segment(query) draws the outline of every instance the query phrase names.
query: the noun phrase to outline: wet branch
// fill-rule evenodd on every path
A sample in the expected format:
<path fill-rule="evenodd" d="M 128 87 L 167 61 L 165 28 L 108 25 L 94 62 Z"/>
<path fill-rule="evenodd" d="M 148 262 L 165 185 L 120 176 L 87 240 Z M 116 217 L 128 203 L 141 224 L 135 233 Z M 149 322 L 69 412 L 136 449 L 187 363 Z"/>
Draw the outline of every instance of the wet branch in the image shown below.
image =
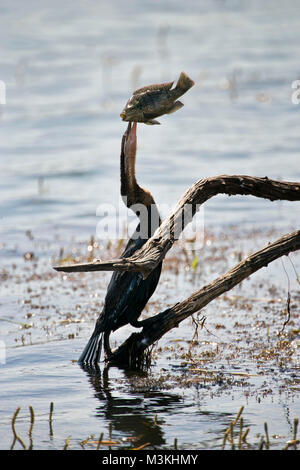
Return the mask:
<path fill-rule="evenodd" d="M 144 326 L 141 332 L 132 334 L 109 358 L 109 363 L 119 362 L 132 366 L 139 366 L 142 360 L 144 352 L 153 344 L 174 327 L 178 327 L 181 322 L 194 313 L 199 311 L 216 298 L 228 291 L 255 272 L 277 259 L 292 252 L 300 249 L 300 230 L 284 236 L 260 250 L 250 255 L 223 275 L 194 293 L 189 297 L 183 301 L 176 304 L 164 311 L 144 321 Z"/>
<path fill-rule="evenodd" d="M 54 266 L 57 271 L 71 272 L 90 271 L 134 271 L 143 273 L 143 277 L 146 278 L 165 256 L 186 226 L 190 223 L 193 217 L 202 204 L 214 196 L 219 194 L 236 195 L 250 195 L 270 200 L 271 201 L 279 200 L 300 201 L 300 183 L 294 182 L 282 182 L 265 178 L 254 177 L 241 175 L 221 175 L 213 177 L 202 179 L 191 186 L 181 198 L 173 211 L 162 223 L 153 236 L 144 244 L 140 250 L 136 251 L 132 257 L 128 258 L 110 260 L 102 262 L 98 260 L 90 263 L 85 263 L 68 265 Z M 184 210 L 188 206 L 192 207 L 192 211 Z"/>

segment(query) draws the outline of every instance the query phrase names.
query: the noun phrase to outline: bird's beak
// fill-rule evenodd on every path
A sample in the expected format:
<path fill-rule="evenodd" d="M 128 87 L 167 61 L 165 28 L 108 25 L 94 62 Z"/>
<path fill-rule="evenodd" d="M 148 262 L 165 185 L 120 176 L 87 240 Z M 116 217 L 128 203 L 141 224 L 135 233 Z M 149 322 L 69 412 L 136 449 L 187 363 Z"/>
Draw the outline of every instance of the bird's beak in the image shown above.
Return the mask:
<path fill-rule="evenodd" d="M 125 119 L 126 115 L 124 112 L 121 112 L 120 116 L 122 119 L 123 121 Z"/>

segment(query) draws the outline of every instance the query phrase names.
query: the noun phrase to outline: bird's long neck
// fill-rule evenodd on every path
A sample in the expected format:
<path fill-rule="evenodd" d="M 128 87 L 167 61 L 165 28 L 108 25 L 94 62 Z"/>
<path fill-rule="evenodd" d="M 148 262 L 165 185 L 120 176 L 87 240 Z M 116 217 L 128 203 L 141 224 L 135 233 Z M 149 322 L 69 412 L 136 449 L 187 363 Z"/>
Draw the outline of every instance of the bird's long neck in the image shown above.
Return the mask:
<path fill-rule="evenodd" d="M 126 204 L 129 209 L 132 205 L 137 203 L 139 199 L 143 198 L 143 195 L 140 195 L 140 191 L 141 189 L 137 183 L 135 173 L 136 151 L 130 143 L 127 138 L 126 132 L 123 136 L 122 140 L 121 155 L 120 159 L 121 175 L 121 195 L 125 201 L 126 197 Z"/>
<path fill-rule="evenodd" d="M 149 235 L 152 235 L 160 223 L 159 213 L 152 194 L 137 183 L 135 172 L 136 154 L 136 122 L 131 129 L 131 123 L 129 123 L 127 130 L 123 136 L 122 140 L 120 160 L 121 190 L 121 195 L 126 206 L 136 214 L 140 220 L 140 226 L 146 226 L 146 221 L 149 228 Z"/>

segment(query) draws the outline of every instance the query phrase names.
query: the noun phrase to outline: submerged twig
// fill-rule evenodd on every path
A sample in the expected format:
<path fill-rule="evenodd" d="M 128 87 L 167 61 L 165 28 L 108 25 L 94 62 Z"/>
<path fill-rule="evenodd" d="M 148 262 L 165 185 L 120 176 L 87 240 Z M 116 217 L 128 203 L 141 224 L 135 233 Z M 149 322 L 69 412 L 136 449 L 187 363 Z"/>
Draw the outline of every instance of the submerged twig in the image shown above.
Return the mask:
<path fill-rule="evenodd" d="M 243 428 L 243 419 L 241 416 L 240 421 L 239 435 L 238 448 L 241 449 L 242 445 Z"/>
<path fill-rule="evenodd" d="M 281 262 L 284 270 L 287 277 L 288 285 L 288 289 L 286 305 L 286 309 L 287 317 L 283 324 L 282 328 L 279 333 L 279 334 L 283 334 L 285 327 L 288 323 L 290 319 L 290 302 L 291 298 L 290 293 L 290 280 L 288 274 L 286 270 L 283 262 L 281 258 Z"/>
<path fill-rule="evenodd" d="M 297 445 L 299 445 L 300 444 L 300 440 L 293 440 L 295 439 L 288 441 L 286 445 L 283 449 L 283 450 L 287 450 L 290 447 L 294 447 L 295 450 L 297 450 Z"/>
<path fill-rule="evenodd" d="M 229 425 L 229 426 L 225 432 L 223 438 L 222 449 L 224 449 L 227 441 L 231 444 L 231 448 L 232 450 L 236 449 L 236 445 L 234 441 L 234 429 L 239 422 L 238 441 L 237 447 L 240 451 L 243 447 L 243 443 L 244 444 L 248 447 L 250 446 L 249 445 L 246 439 L 250 429 L 249 427 L 244 430 L 243 429 L 244 425 L 244 421 L 242 415 L 244 408 L 242 405 L 238 412 L 236 417 Z"/>
<path fill-rule="evenodd" d="M 112 429 L 113 425 L 111 420 L 109 423 L 109 441 L 112 442 L 113 442 L 112 439 Z M 111 447 L 109 444 L 109 448 L 111 451 Z"/>
<path fill-rule="evenodd" d="M 67 450 L 69 447 L 69 443 L 71 436 L 68 436 L 65 440 L 65 444 L 63 448 L 63 450 Z"/>
<path fill-rule="evenodd" d="M 32 450 L 33 446 L 32 433 L 34 422 L 34 411 L 32 406 L 29 406 L 30 414 L 30 425 L 28 433 L 30 442 L 29 449 L 30 450 Z"/>
<path fill-rule="evenodd" d="M 15 424 L 17 416 L 20 410 L 20 407 L 18 407 L 14 413 L 13 417 L 12 418 L 12 429 L 14 437 L 14 439 L 10 449 L 13 450 L 14 446 L 17 440 L 20 444 L 21 444 L 24 450 L 26 450 L 26 447 L 23 441 L 18 435 L 15 429 Z"/>
<path fill-rule="evenodd" d="M 242 405 L 234 421 L 233 422 L 233 426 L 235 426 L 241 415 L 244 409 L 244 405 L 243 407 Z"/>
<path fill-rule="evenodd" d="M 263 446 L 265 445 L 265 441 L 263 437 L 261 437 L 261 441 L 260 441 L 258 446 L 258 450 L 263 450 Z"/>
<path fill-rule="evenodd" d="M 293 447 L 295 451 L 296 449 L 297 451 L 297 445 L 300 444 L 300 440 L 298 439 L 297 438 L 297 430 L 299 421 L 298 418 L 295 418 L 294 421 L 293 435 L 293 439 L 287 442 L 285 448 L 284 446 L 283 450 L 287 450 L 289 447 Z"/>
<path fill-rule="evenodd" d="M 250 430 L 250 428 L 247 428 L 243 434 L 241 439 L 244 443 L 248 444 L 247 443 L 246 439 L 248 434 Z"/>
<path fill-rule="evenodd" d="M 270 445 L 268 430 L 267 424 L 265 421 L 264 426 L 264 427 L 266 438 L 265 445 L 266 443 L 266 448 L 269 449 Z"/>
<path fill-rule="evenodd" d="M 233 423 L 230 423 L 229 428 L 230 433 L 230 437 L 231 447 L 233 451 L 235 448 L 234 439 L 233 430 L 234 426 Z"/>
<path fill-rule="evenodd" d="M 99 437 L 99 439 L 97 445 L 96 450 L 99 450 L 103 437 L 103 432 L 102 432 Z"/>
<path fill-rule="evenodd" d="M 198 339 L 198 329 L 200 325 L 202 329 L 206 320 L 206 317 L 204 316 L 199 320 L 194 318 L 193 314 L 191 317 L 193 325 L 194 325 L 194 331 L 192 339 L 190 340 L 188 349 L 187 356 L 190 360 L 194 362 L 193 357 L 192 359 L 191 351 L 195 343 Z"/>
<path fill-rule="evenodd" d="M 53 414 L 54 404 L 52 401 L 50 404 L 49 421 L 49 433 L 51 437 L 53 436 L 52 419 Z"/>
<path fill-rule="evenodd" d="M 296 278 L 297 283 L 300 284 L 300 280 L 297 272 L 293 262 L 290 257 L 289 255 L 288 258 L 293 268 Z"/>

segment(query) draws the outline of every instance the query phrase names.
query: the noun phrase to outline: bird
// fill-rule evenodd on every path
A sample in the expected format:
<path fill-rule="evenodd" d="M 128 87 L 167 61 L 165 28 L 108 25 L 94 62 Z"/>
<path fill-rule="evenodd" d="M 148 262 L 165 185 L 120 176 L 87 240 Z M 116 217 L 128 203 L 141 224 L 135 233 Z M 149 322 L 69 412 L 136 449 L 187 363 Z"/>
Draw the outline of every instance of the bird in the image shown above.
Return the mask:
<path fill-rule="evenodd" d="M 110 333 L 127 324 L 137 328 L 143 326 L 143 322 L 138 319 L 155 290 L 160 278 L 162 266 L 161 261 L 145 280 L 141 273 L 125 271 L 121 272 L 114 271 L 108 286 L 103 308 L 99 315 L 93 332 L 78 361 L 81 364 L 97 364 L 100 360 L 102 348 L 104 348 L 105 359 L 109 360 L 112 354 L 109 341 Z M 122 199 L 126 206 L 134 212 L 139 219 L 139 223 L 129 240 L 120 258 L 126 258 L 131 256 L 144 245 L 147 240 L 152 237 L 161 222 L 159 211 L 152 195 L 147 189 L 141 187 L 137 182 L 135 172 L 137 141 L 136 129 L 138 124 L 129 122 L 126 130 L 122 137 L 120 160 L 120 180 L 121 186 L 120 190 Z"/>

